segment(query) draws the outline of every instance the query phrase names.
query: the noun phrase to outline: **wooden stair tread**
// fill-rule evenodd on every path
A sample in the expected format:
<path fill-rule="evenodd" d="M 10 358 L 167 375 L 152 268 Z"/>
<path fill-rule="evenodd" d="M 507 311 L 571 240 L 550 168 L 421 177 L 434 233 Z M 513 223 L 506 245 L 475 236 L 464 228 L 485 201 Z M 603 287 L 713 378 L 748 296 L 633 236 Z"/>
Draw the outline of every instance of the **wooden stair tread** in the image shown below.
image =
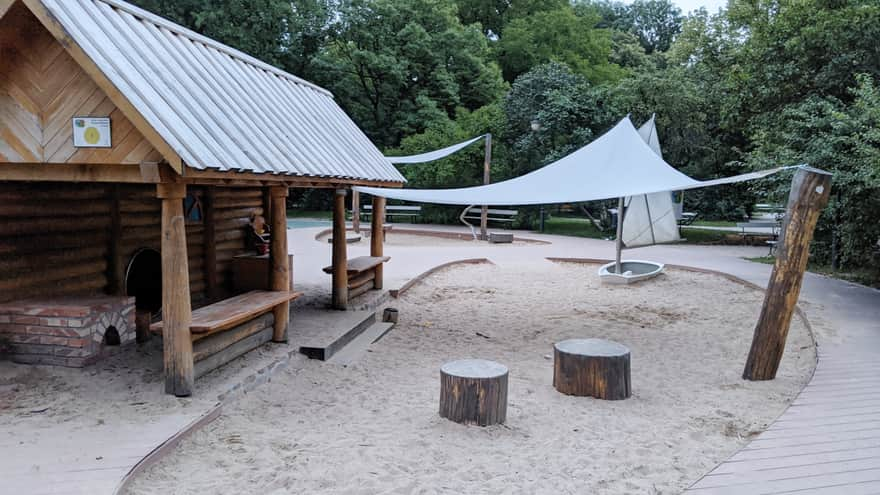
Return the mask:
<path fill-rule="evenodd" d="M 214 333 L 237 326 L 273 309 L 276 305 L 299 298 L 303 292 L 273 291 L 255 290 L 200 308 L 192 312 L 191 333 L 196 334 Z M 164 323 L 160 321 L 151 325 L 151 331 L 160 334 Z"/>
<path fill-rule="evenodd" d="M 347 260 L 347 271 L 349 275 L 355 275 L 371 269 L 390 260 L 390 256 L 381 256 L 377 257 L 369 256 L 362 256 Z M 332 274 L 333 269 L 331 265 L 323 268 L 324 273 Z"/>

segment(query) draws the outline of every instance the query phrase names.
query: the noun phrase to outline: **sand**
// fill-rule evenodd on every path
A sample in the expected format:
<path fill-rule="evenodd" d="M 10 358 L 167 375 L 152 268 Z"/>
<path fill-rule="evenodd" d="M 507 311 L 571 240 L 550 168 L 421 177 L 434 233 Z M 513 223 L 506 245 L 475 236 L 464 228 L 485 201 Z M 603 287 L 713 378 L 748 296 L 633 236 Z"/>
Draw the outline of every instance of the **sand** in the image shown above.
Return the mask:
<path fill-rule="evenodd" d="M 451 268 L 434 274 L 392 304 L 400 310 L 400 324 L 349 368 L 300 358 L 268 383 L 224 408 L 223 416 L 185 441 L 169 456 L 141 475 L 130 489 L 130 494 L 280 493 L 600 493 L 605 494 L 678 493 L 740 447 L 782 412 L 808 379 L 815 364 L 815 349 L 802 321 L 792 323 L 786 354 L 776 381 L 746 383 L 740 377 L 763 294 L 713 275 L 676 271 L 635 287 L 602 287 L 593 266 L 538 263 L 511 268 L 482 265 Z M 573 337 L 609 339 L 631 348 L 633 397 L 621 402 L 561 396 L 552 387 L 552 344 Z M 510 368 L 508 423 L 486 428 L 458 425 L 438 417 L 439 369 L 444 362 L 471 357 L 495 360 Z"/>

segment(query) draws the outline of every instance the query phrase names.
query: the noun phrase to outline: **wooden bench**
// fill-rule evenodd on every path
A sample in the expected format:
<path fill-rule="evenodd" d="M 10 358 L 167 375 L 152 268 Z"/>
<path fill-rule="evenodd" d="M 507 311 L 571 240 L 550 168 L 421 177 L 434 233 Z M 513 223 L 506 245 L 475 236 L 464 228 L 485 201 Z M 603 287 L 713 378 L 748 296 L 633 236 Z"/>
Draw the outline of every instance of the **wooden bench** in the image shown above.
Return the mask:
<path fill-rule="evenodd" d="M 271 340 L 273 335 L 274 323 L 273 309 L 280 304 L 291 301 L 301 296 L 303 292 L 273 291 L 255 290 L 200 308 L 192 312 L 190 335 L 193 345 L 194 376 L 198 377 L 222 365 Z M 163 325 L 161 321 L 151 325 L 150 330 L 154 333 L 162 334 Z"/>
<path fill-rule="evenodd" d="M 419 216 L 421 211 L 421 206 L 391 205 L 387 205 L 385 208 L 385 213 L 386 219 L 396 217 L 406 217 L 411 220 Z M 362 219 L 369 220 L 372 215 L 372 205 L 363 205 L 363 209 L 361 213 Z"/>
<path fill-rule="evenodd" d="M 375 287 L 373 283 L 375 279 L 375 268 L 390 260 L 389 256 L 363 256 L 347 260 L 347 268 L 349 297 L 355 297 Z M 333 266 L 326 266 L 322 270 L 328 274 L 333 274 Z"/>
<path fill-rule="evenodd" d="M 765 241 L 769 248 L 768 256 L 773 254 L 778 242 L 779 231 L 782 224 L 778 221 L 750 221 L 748 222 L 741 222 L 736 224 L 741 231 L 739 232 L 744 242 L 747 237 L 769 237 L 770 239 Z M 747 230 L 756 228 L 771 228 L 770 232 Z"/>
<path fill-rule="evenodd" d="M 279 304 L 293 300 L 301 296 L 303 292 L 290 292 L 254 290 L 198 309 L 193 311 L 190 331 L 194 341 L 207 336 L 239 325 L 270 311 Z M 150 328 L 153 333 L 161 334 L 164 322 L 160 321 L 152 324 Z"/>
<path fill-rule="evenodd" d="M 478 239 L 477 230 L 475 225 L 471 224 L 468 220 L 472 220 L 481 221 L 482 206 L 472 205 L 465 208 L 459 217 L 460 221 L 470 228 L 474 239 Z M 487 210 L 487 220 L 495 222 L 510 223 L 514 221 L 518 214 L 518 210 L 498 209 L 491 208 Z"/>

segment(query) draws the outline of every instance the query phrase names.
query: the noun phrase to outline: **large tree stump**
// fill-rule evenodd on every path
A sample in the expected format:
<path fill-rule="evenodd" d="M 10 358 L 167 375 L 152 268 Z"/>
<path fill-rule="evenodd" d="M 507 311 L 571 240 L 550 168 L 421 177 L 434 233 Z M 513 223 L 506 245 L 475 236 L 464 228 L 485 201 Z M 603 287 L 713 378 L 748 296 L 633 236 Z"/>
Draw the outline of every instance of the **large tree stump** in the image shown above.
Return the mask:
<path fill-rule="evenodd" d="M 440 416 L 459 423 L 483 426 L 503 423 L 506 419 L 508 378 L 508 368 L 496 362 L 476 359 L 465 359 L 444 364 L 441 368 Z"/>
<path fill-rule="evenodd" d="M 554 344 L 554 387 L 561 393 L 578 396 L 590 396 L 601 399 L 612 400 L 627 399 L 631 394 L 630 367 L 630 352 L 628 348 L 618 343 L 599 339 L 572 339 Z"/>

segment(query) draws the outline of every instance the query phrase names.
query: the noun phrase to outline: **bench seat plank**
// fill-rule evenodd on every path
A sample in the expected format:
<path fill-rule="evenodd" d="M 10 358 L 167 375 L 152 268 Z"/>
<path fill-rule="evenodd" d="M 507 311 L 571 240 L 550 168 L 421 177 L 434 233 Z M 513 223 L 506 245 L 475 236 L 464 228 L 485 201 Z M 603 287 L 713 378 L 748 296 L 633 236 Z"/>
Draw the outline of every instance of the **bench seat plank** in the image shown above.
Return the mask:
<path fill-rule="evenodd" d="M 362 256 L 347 260 L 347 272 L 349 276 L 357 275 L 358 274 L 374 268 L 377 266 L 390 260 L 390 256 L 371 257 L 373 256 Z M 323 268 L 324 273 L 332 274 L 333 269 L 332 265 Z"/>
<path fill-rule="evenodd" d="M 192 334 L 209 334 L 235 327 L 271 310 L 276 306 L 282 303 L 293 300 L 301 296 L 303 292 L 273 291 L 255 290 L 200 308 L 192 312 L 192 319 L 190 330 Z M 151 325 L 151 331 L 160 334 L 164 323 L 160 321 Z"/>

